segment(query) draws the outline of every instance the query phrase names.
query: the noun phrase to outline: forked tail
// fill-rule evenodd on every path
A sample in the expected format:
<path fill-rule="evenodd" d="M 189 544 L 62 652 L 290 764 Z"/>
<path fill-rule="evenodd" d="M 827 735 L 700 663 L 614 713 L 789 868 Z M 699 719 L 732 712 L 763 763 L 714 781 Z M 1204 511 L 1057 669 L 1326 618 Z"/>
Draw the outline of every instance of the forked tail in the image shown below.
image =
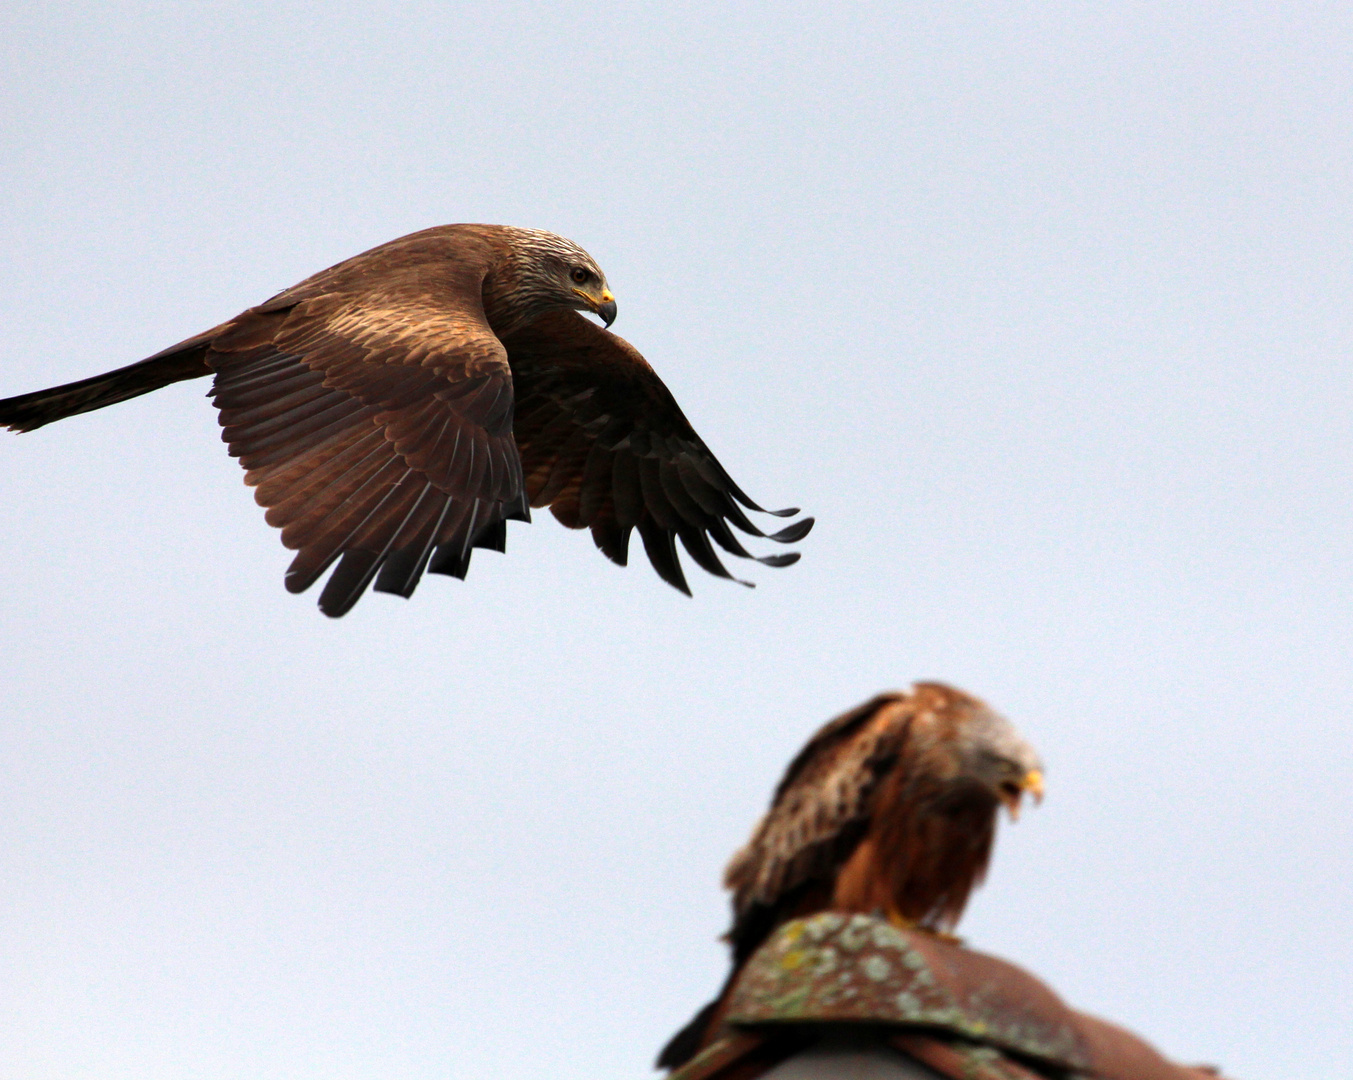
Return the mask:
<path fill-rule="evenodd" d="M 212 374 L 206 361 L 211 339 L 220 329 L 214 329 L 187 340 L 149 358 L 104 374 L 56 387 L 0 400 L 0 425 L 19 432 L 31 431 L 51 422 L 127 400 L 178 381 Z"/>

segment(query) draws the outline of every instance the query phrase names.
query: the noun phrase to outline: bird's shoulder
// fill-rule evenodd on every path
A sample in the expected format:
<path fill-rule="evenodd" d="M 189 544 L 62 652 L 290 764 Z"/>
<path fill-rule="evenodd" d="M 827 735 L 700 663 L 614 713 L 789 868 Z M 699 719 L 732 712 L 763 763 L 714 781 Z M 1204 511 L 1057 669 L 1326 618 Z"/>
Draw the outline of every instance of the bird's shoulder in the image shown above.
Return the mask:
<path fill-rule="evenodd" d="M 220 357 L 269 348 L 302 358 L 311 366 L 329 372 L 343 385 L 343 373 L 366 372 L 385 367 L 422 368 L 455 381 L 491 372 L 508 377 L 507 354 L 486 320 L 482 296 L 482 280 L 499 258 L 500 239 L 481 226 L 440 226 L 391 241 L 330 267 L 236 316 L 214 334 L 211 349 Z"/>
<path fill-rule="evenodd" d="M 752 903 L 768 904 L 837 863 L 842 843 L 849 847 L 858 837 L 858 827 L 868 819 L 880 777 L 896 759 L 909 716 L 909 698 L 900 694 L 881 694 L 825 724 L 792 761 L 776 790 L 771 805 L 746 846 L 733 856 L 725 871 L 725 885 L 735 891 L 735 910 L 747 911 Z"/>
<path fill-rule="evenodd" d="M 905 724 L 911 713 L 911 697 L 899 692 L 882 693 L 826 723 L 810 739 L 791 762 L 776 789 L 772 804 L 779 804 L 792 789 L 813 786 L 826 775 L 876 753 L 877 744 L 891 741 Z"/>
<path fill-rule="evenodd" d="M 324 306 L 396 303 L 402 308 L 450 308 L 482 305 L 481 288 L 485 277 L 509 262 L 510 244 L 506 230 L 500 227 L 479 225 L 444 225 L 421 230 L 378 245 L 336 263 L 273 295 L 251 311 L 269 313 L 288 310 L 304 303 L 325 300 Z"/>

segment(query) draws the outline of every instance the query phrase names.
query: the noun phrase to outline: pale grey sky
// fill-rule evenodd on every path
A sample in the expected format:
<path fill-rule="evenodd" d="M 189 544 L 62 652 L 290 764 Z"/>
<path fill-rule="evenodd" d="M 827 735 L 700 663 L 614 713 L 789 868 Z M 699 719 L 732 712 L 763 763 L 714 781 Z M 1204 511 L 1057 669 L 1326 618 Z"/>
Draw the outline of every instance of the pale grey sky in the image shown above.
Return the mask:
<path fill-rule="evenodd" d="M 1217 1061 L 1243 1080 L 1345 1075 L 1352 1071 L 1353 851 L 1353 500 L 1349 299 L 1353 258 L 1353 17 L 1345 5 L 1308 3 L 522 4 L 273 4 L 13 4 L 0 18 L 4 108 L 0 116 L 0 395 L 23 392 L 138 360 L 368 246 L 434 223 L 481 220 L 555 229 L 595 254 L 620 299 L 616 329 L 651 359 L 710 446 L 754 498 L 819 516 L 797 567 L 753 570 L 755 592 L 699 576 L 688 601 L 642 564 L 621 571 L 547 516 L 511 529 L 507 555 L 478 554 L 467 582 L 428 578 L 411 601 L 370 595 L 338 623 L 282 589 L 285 553 L 222 447 L 204 384 L 191 383 L 0 444 L 0 985 L 0 1080 L 345 1080 L 634 1076 L 723 977 L 721 865 L 758 816 L 783 765 L 818 723 L 880 689 L 938 677 L 981 695 L 1012 718 L 1049 762 L 1048 801 L 1001 835 L 991 877 L 961 928 L 973 944 L 1031 967 L 1074 1004 L 1126 1024 L 1183 1060 Z"/>

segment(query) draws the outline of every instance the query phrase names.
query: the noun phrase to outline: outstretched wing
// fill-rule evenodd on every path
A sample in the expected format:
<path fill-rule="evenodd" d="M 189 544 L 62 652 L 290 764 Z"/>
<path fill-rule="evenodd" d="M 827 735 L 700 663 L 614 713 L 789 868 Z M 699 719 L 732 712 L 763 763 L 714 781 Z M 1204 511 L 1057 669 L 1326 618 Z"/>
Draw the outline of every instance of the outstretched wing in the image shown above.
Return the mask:
<path fill-rule="evenodd" d="M 856 846 L 868 822 L 882 777 L 896 761 L 906 733 L 905 697 L 886 693 L 830 721 L 808 743 L 791 764 L 777 788 L 772 804 L 746 845 L 733 856 L 725 871 L 725 886 L 733 891 L 734 925 L 730 935 L 739 960 L 756 947 L 777 921 L 781 903 L 809 884 L 820 883 L 829 889 L 836 870 Z"/>
<path fill-rule="evenodd" d="M 337 560 L 341 560 L 322 593 L 319 607 L 331 617 L 345 614 L 374 579 L 375 589 L 410 596 L 424 570 L 463 576 L 472 546 L 501 547 L 507 518 L 527 518 L 520 462 L 512 436 L 513 385 L 504 350 L 486 323 L 480 298 L 481 270 L 452 267 L 434 282 L 425 267 L 404 276 L 388 275 L 381 288 L 331 292 L 304 284 L 243 315 L 213 339 L 208 361 L 216 372 L 213 394 L 231 454 L 240 458 L 270 523 L 281 528 L 284 545 L 298 551 L 285 580 L 292 593 L 307 589 Z"/>
<path fill-rule="evenodd" d="M 735 484 L 688 422 L 673 397 L 641 355 L 628 343 L 572 311 L 549 313 L 504 338 L 517 393 L 516 438 L 522 459 L 526 493 L 532 507 L 549 506 L 556 519 L 570 528 L 590 528 L 597 547 L 619 565 L 627 564 L 629 537 L 637 528 L 651 563 L 666 582 L 690 594 L 675 546 L 678 537 L 693 561 L 711 574 L 732 579 L 713 547 L 711 539 L 729 553 L 773 566 L 787 566 L 799 559 L 797 552 L 755 557 L 742 546 L 729 525 L 757 538 L 768 536 L 750 521 L 743 509 L 792 517 L 798 510 L 764 511 Z M 779 543 L 793 543 L 808 534 L 814 519 L 804 518 L 767 537 Z"/>

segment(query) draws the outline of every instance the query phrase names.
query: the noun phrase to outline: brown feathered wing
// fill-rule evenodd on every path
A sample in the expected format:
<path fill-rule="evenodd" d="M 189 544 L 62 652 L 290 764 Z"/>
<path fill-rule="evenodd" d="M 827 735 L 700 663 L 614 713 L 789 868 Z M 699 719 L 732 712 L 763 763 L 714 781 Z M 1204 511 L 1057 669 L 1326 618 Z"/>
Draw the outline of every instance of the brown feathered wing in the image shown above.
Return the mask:
<path fill-rule="evenodd" d="M 531 506 L 547 506 L 566 527 L 590 529 L 597 547 L 617 564 L 626 565 L 630 534 L 637 529 L 651 563 L 663 579 L 683 592 L 690 593 L 675 547 L 678 538 L 694 562 L 713 575 L 732 578 L 712 547 L 711 539 L 731 555 L 753 558 L 736 537 L 729 524 L 756 538 L 767 536 L 748 519 L 744 509 L 790 517 L 798 510 L 764 511 L 736 485 L 691 426 L 665 385 L 633 346 L 572 310 L 547 314 L 503 339 L 514 376 L 517 400 L 515 431 Z M 782 544 L 797 541 L 810 531 L 814 519 L 805 518 L 767 537 Z M 759 557 L 758 561 L 773 566 L 788 566 L 800 557 L 796 552 Z"/>
<path fill-rule="evenodd" d="M 879 696 L 827 723 L 793 760 L 776 790 L 772 804 L 746 845 L 733 856 L 725 871 L 725 887 L 733 892 L 734 921 L 729 937 L 737 964 L 753 953 L 774 927 L 803 907 L 820 908 L 829 905 L 836 872 L 853 851 L 870 822 L 882 780 L 896 762 L 906 739 L 908 711 L 897 706 L 906 699 L 891 694 Z"/>
<path fill-rule="evenodd" d="M 677 1069 L 693 1057 L 719 1025 L 728 992 L 744 964 L 778 925 L 790 918 L 829 908 L 836 872 L 857 847 L 869 824 L 881 783 L 895 763 L 906 737 L 908 711 L 898 706 L 906 700 L 901 694 L 883 694 L 837 717 L 820 729 L 789 765 L 774 794 L 771 805 L 745 846 L 734 855 L 725 870 L 724 885 L 733 892 L 733 923 L 727 935 L 732 951 L 733 966 L 718 996 L 702 1008 L 663 1048 L 654 1064 L 659 1068 Z"/>
<path fill-rule="evenodd" d="M 376 589 L 410 596 L 424 569 L 462 576 L 472 544 L 500 544 L 504 520 L 527 515 L 519 458 L 512 438 L 513 386 L 505 352 L 485 321 L 476 279 L 432 294 L 418 274 L 396 281 L 377 294 L 298 287 L 243 315 L 214 339 L 207 359 L 216 372 L 213 394 L 230 452 L 239 458 L 270 523 L 281 528 L 283 543 L 298 552 L 285 578 L 289 591 L 302 592 L 341 557 L 320 598 L 320 608 L 333 617 L 347 612 L 374 578 Z"/>

